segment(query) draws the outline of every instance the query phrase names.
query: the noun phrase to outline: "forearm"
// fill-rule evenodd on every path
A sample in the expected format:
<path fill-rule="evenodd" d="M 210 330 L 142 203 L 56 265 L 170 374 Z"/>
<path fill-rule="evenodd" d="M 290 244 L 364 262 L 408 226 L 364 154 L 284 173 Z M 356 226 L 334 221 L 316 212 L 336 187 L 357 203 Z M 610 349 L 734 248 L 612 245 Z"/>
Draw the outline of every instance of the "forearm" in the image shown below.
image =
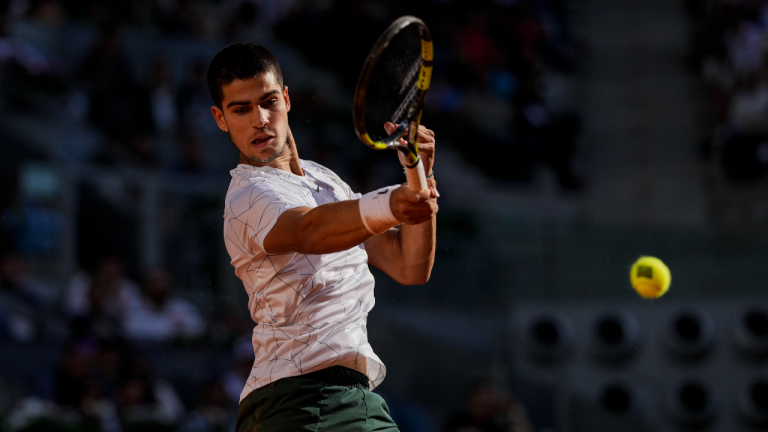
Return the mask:
<path fill-rule="evenodd" d="M 434 216 L 429 220 L 417 225 L 402 225 L 397 235 L 397 243 L 399 247 L 401 258 L 401 278 L 409 284 L 422 284 L 428 281 L 434 264 L 436 241 L 436 217 Z"/>
<path fill-rule="evenodd" d="M 397 235 L 397 241 L 401 257 L 402 267 L 402 278 L 410 284 L 423 284 L 429 280 L 434 262 L 436 245 L 436 213 L 433 213 L 430 219 L 422 223 L 410 225 L 402 225 Z M 429 187 L 436 190 L 436 183 L 433 177 L 428 180 Z"/>
<path fill-rule="evenodd" d="M 383 271 L 399 283 L 406 285 L 415 285 L 427 282 L 431 274 L 435 255 L 436 233 L 436 220 L 437 206 L 434 198 L 424 202 L 423 212 L 419 212 L 420 217 L 401 224 L 399 230 L 391 229 L 383 234 L 374 236 L 364 243 L 369 256 L 369 262 Z M 433 179 L 429 179 L 430 193 L 435 192 L 436 184 Z M 405 209 L 397 205 L 393 207 L 393 213 L 400 214 Z M 406 187 L 400 190 L 411 193 L 410 189 Z"/>
<path fill-rule="evenodd" d="M 363 243 L 371 234 L 365 227 L 361 219 L 358 200 L 350 200 L 325 204 L 311 209 L 307 208 L 293 209 L 283 214 L 278 223 L 291 229 L 279 229 L 279 238 L 272 238 L 271 232 L 265 240 L 265 249 L 272 254 L 295 252 L 303 254 L 324 254 L 342 251 Z"/>
<path fill-rule="evenodd" d="M 429 279 L 434 261 L 436 230 L 435 217 L 416 225 L 401 225 L 400 229 L 392 229 L 380 235 L 373 236 L 364 243 L 369 256 L 369 262 L 384 272 L 396 281 L 404 285 L 416 285 L 425 283 Z"/>

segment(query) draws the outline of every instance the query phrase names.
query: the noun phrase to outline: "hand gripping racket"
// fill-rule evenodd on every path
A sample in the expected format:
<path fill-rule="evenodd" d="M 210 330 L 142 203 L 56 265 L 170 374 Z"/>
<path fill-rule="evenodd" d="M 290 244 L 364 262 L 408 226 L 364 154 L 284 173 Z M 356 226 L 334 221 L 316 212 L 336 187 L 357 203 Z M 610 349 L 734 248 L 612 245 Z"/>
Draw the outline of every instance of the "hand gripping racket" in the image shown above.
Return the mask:
<path fill-rule="evenodd" d="M 395 148 L 402 152 L 406 160 L 405 170 L 408 184 L 412 189 L 420 191 L 428 188 L 423 165 L 418 153 L 417 134 L 423 103 L 430 83 L 432 72 L 433 48 L 431 37 L 425 23 L 414 16 L 404 16 L 394 21 L 379 38 L 369 54 L 359 77 L 354 97 L 353 118 L 356 133 L 363 143 L 375 149 Z M 392 122 L 397 128 L 389 135 L 384 128 L 385 122 Z M 399 139 L 408 131 L 406 144 L 402 144 Z"/>

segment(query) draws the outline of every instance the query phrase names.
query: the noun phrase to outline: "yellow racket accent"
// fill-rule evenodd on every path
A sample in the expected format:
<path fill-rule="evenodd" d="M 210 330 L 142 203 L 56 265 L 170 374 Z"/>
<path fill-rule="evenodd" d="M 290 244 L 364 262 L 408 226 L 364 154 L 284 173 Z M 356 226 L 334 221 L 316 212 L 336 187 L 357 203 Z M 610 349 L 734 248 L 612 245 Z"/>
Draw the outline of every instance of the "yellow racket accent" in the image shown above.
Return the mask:
<path fill-rule="evenodd" d="M 417 141 L 416 136 L 418 132 L 418 128 L 421 122 L 421 118 L 424 110 L 420 110 L 417 119 L 411 123 L 409 130 L 409 143 L 413 144 L 411 152 L 411 146 L 409 146 L 409 153 L 413 158 L 413 160 L 409 161 L 410 164 L 415 163 L 419 156 L 419 150 Z M 413 132 L 411 135 L 411 129 Z"/>
<path fill-rule="evenodd" d="M 423 64 L 420 68 L 418 81 L 417 82 L 417 87 L 421 90 L 427 90 L 430 84 L 432 72 L 432 66 L 425 66 Z"/>
<path fill-rule="evenodd" d="M 389 148 L 390 147 L 386 144 L 382 142 L 377 141 L 373 141 L 367 133 L 363 133 L 362 137 L 365 143 L 366 144 L 375 149 L 381 150 Z"/>
<path fill-rule="evenodd" d="M 425 61 L 432 61 L 433 59 L 433 46 L 432 41 L 430 41 L 422 39 L 421 41 L 422 49 L 422 59 Z"/>

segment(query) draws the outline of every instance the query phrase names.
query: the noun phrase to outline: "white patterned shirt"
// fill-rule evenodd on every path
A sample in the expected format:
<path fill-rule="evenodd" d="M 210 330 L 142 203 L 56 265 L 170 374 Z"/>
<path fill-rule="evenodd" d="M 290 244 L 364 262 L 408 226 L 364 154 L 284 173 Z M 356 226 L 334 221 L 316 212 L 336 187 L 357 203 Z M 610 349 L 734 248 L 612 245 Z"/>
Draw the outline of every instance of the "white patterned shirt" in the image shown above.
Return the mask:
<path fill-rule="evenodd" d="M 368 256 L 362 244 L 341 252 L 318 255 L 308 255 L 297 253 L 269 254 L 264 251 L 264 239 L 283 212 L 296 207 L 316 207 L 326 203 L 360 198 L 334 172 L 316 163 L 300 160 L 305 176 L 301 176 L 279 169 L 241 164 L 231 171 L 232 179 L 226 196 L 224 220 L 224 238 L 236 275 L 242 280 L 249 298 L 248 305 L 255 326 L 252 337 L 255 359 L 251 373 L 240 396 L 241 400 L 255 389 L 285 377 L 297 376 L 338 364 L 365 359 L 371 390 L 385 378 L 386 369 L 368 343 L 366 324 L 368 312 L 374 307 L 374 279 L 368 267 Z"/>

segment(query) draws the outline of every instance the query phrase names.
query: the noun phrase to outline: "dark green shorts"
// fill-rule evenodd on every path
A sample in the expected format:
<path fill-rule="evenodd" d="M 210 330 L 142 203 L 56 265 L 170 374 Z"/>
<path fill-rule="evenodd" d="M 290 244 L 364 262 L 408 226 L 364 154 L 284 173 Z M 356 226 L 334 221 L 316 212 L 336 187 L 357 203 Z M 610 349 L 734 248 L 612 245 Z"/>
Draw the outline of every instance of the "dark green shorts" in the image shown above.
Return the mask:
<path fill-rule="evenodd" d="M 301 376 L 281 379 L 255 390 L 241 401 L 237 424 L 237 432 L 277 432 L 306 431 L 361 432 L 376 431 L 399 432 L 382 397 L 368 390 L 368 380 L 363 373 L 339 366 L 332 367 Z"/>

